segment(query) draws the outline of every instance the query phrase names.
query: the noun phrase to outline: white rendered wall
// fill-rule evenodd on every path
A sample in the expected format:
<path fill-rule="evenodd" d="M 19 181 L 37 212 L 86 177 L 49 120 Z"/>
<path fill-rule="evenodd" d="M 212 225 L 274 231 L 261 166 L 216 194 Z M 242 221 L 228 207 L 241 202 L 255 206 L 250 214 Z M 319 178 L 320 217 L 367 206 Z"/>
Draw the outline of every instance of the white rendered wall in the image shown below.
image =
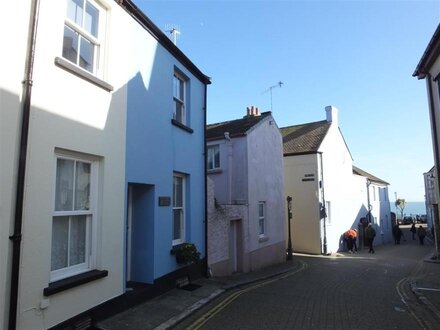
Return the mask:
<path fill-rule="evenodd" d="M 22 81 L 24 77 L 25 57 L 30 7 L 30 1 L 16 1 L 13 6 L 8 2 L 2 1 L 0 5 L 0 26 L 2 33 L 2 43 L 5 48 L 1 55 L 0 68 L 0 185 L 0 329 L 7 329 L 9 306 L 9 296 L 12 244 L 8 237 L 13 234 L 13 223 L 15 206 L 16 178 L 18 159 L 19 134 L 21 123 L 21 106 L 19 102 L 22 92 Z"/>
<path fill-rule="evenodd" d="M 292 197 L 292 211 L 291 230 L 293 251 L 302 252 L 316 254 L 321 254 L 320 219 L 319 207 L 320 197 L 318 186 L 318 154 L 308 154 L 310 155 L 292 156 L 284 157 L 284 172 L 286 197 L 288 196 Z M 315 181 L 302 181 L 306 174 L 314 174 Z"/>
<path fill-rule="evenodd" d="M 284 177 L 283 168 L 282 136 L 275 122 L 272 117 L 267 117 L 256 125 L 252 129 L 247 135 L 248 182 L 249 232 L 249 251 L 253 251 L 259 249 L 285 241 L 285 219 Z M 266 231 L 266 236 L 263 240 L 259 238 L 258 205 L 260 201 L 265 203 L 266 213 L 265 217 Z M 278 255 L 274 255 L 272 261 L 267 259 L 267 263 L 273 263 L 281 257 Z M 282 258 L 283 251 L 280 252 Z"/>
<path fill-rule="evenodd" d="M 126 84 L 141 68 L 134 68 L 133 61 L 120 60 L 125 57 L 134 37 L 149 40 L 144 43 L 135 43 L 141 48 L 148 48 L 154 53 L 156 42 L 113 1 L 103 1 L 109 8 L 108 37 L 103 50 L 107 55 L 104 66 L 111 69 L 105 73 L 104 80 L 114 86 L 114 92 L 108 92 L 56 66 L 54 60 L 56 56 L 61 56 L 65 6 L 65 2 L 42 0 L 41 4 L 35 56 L 30 129 L 23 224 L 23 236 L 19 286 L 18 329 L 46 329 L 123 293 L 124 208 Z M 43 289 L 49 285 L 50 275 L 52 213 L 54 205 L 56 161 L 55 147 L 99 157 L 99 204 L 97 221 L 98 225 L 96 268 L 108 270 L 109 275 L 105 278 L 58 293 L 48 297 L 43 297 Z M 16 69 L 19 73 L 24 63 L 23 47 L 17 52 L 11 52 L 18 62 Z M 27 28 L 27 19 L 12 18 Z M 44 298 L 49 306 L 41 310 L 40 305 Z M 10 81 L 22 80 L 22 74 L 16 75 Z M 2 248 L 1 255 L 3 273 L 4 257 Z M 125 34 L 113 34 L 118 29 Z M 8 9 L 8 15 L 13 18 Z M 9 152 L 12 156 L 13 148 Z M 2 283 L 0 289 L 4 291 Z"/>

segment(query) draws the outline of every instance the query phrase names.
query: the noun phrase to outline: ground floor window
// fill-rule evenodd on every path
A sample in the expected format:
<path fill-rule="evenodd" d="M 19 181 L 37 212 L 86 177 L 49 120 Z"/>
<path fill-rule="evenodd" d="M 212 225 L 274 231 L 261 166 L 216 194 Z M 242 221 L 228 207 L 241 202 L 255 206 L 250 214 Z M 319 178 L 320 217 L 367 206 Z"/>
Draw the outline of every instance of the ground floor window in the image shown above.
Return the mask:
<path fill-rule="evenodd" d="M 95 208 L 96 194 L 97 161 L 70 155 L 56 154 L 56 161 L 55 197 L 52 221 L 51 256 L 51 282 L 92 269 L 94 257 L 93 245 L 95 238 L 96 206 Z"/>
<path fill-rule="evenodd" d="M 185 242 L 185 202 L 186 198 L 185 194 L 186 178 L 184 175 L 175 173 L 173 177 L 173 245 L 179 244 Z"/>

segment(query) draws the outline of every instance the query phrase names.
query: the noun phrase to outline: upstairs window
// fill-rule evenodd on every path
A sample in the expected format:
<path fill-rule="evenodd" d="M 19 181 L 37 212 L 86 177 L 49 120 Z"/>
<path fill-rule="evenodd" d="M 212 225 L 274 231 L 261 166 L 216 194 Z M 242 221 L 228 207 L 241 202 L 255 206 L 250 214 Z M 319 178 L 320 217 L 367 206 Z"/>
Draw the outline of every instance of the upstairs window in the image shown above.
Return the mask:
<path fill-rule="evenodd" d="M 101 55 L 102 45 L 103 26 L 105 15 L 104 9 L 95 2 L 90 0 L 67 0 L 67 11 L 65 20 L 63 42 L 62 57 L 92 74 L 97 75 L 99 67 L 99 58 Z"/>
<path fill-rule="evenodd" d="M 219 145 L 215 145 L 211 146 L 208 146 L 207 153 L 207 166 L 208 170 L 212 170 L 219 169 L 220 167 L 220 156 Z"/>
<path fill-rule="evenodd" d="M 187 115 L 186 111 L 187 107 L 186 102 L 186 96 L 187 80 L 180 74 L 175 72 L 173 79 L 173 94 L 174 108 L 173 119 L 182 124 L 187 126 L 187 121 L 186 117 Z"/>

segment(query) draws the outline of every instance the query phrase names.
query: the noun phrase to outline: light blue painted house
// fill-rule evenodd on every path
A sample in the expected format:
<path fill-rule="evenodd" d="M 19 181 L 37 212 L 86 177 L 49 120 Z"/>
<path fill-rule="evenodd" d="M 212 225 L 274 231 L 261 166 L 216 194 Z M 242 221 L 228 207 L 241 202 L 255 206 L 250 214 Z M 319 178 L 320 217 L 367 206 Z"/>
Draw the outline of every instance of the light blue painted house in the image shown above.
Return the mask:
<path fill-rule="evenodd" d="M 142 24 L 158 38 L 153 61 L 146 77 L 141 70 L 129 83 L 127 87 L 126 178 L 126 258 L 125 265 L 126 287 L 136 287 L 142 284 L 153 285 L 156 291 L 175 287 L 176 283 L 185 282 L 203 274 L 206 269 L 205 181 L 205 148 L 206 100 L 207 86 L 211 82 L 175 45 L 144 16 L 140 16 Z M 190 266 L 177 263 L 173 250 L 183 243 L 193 243 L 200 253 L 201 261 Z M 138 58 L 148 58 L 150 50 L 146 47 L 139 47 L 145 50 L 145 54 L 136 54 Z"/>

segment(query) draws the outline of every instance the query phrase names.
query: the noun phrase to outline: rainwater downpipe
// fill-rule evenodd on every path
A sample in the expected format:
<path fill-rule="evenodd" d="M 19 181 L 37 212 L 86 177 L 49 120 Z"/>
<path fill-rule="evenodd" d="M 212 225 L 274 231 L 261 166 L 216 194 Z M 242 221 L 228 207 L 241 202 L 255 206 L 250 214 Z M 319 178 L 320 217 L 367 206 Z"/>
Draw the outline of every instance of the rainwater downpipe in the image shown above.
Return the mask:
<path fill-rule="evenodd" d="M 320 172 L 321 180 L 320 180 L 322 199 L 322 204 L 323 202 L 322 209 L 324 210 L 323 215 L 324 215 L 323 220 L 323 254 L 326 255 L 327 253 L 327 241 L 326 226 L 327 214 L 325 196 L 324 185 L 324 181 L 323 160 L 323 153 L 319 151 L 320 161 Z"/>
<path fill-rule="evenodd" d="M 372 207 L 370 203 L 370 191 L 369 189 L 371 184 L 371 180 L 369 179 L 366 180 L 367 195 L 368 213 L 368 223 L 371 223 L 371 213 Z"/>
<path fill-rule="evenodd" d="M 434 145 L 435 168 L 436 172 L 437 187 L 440 188 L 440 174 L 439 170 L 440 162 L 439 147 L 437 127 L 437 120 L 434 107 L 434 99 L 432 89 L 432 77 L 429 72 L 426 76 L 428 85 L 429 107 L 432 120 L 432 130 Z M 434 228 L 436 233 L 440 232 L 439 231 L 438 215 L 434 215 Z M 435 239 L 437 259 L 440 255 L 438 237 Z M 434 79 L 437 80 L 437 77 Z"/>
<path fill-rule="evenodd" d="M 23 219 L 24 197 L 25 180 L 27 156 L 28 142 L 31 99 L 33 68 L 35 52 L 40 0 L 34 0 L 31 4 L 31 10 L 30 15 L 25 70 L 23 82 L 21 130 L 20 135 L 19 155 L 17 177 L 13 235 L 8 236 L 12 243 L 12 253 L 11 276 L 9 309 L 8 330 L 16 330 L 18 302 L 18 292 L 22 230 Z"/>
<path fill-rule="evenodd" d="M 204 99 L 204 128 L 203 132 L 204 136 L 203 135 L 204 147 L 204 183 L 205 197 L 204 206 L 205 230 L 204 234 L 205 238 L 204 247 L 205 257 L 205 261 L 203 266 L 204 268 L 205 277 L 209 278 L 211 277 L 208 260 L 208 187 L 207 183 L 208 179 L 207 158 L 207 117 L 207 85 L 205 82 Z"/>

